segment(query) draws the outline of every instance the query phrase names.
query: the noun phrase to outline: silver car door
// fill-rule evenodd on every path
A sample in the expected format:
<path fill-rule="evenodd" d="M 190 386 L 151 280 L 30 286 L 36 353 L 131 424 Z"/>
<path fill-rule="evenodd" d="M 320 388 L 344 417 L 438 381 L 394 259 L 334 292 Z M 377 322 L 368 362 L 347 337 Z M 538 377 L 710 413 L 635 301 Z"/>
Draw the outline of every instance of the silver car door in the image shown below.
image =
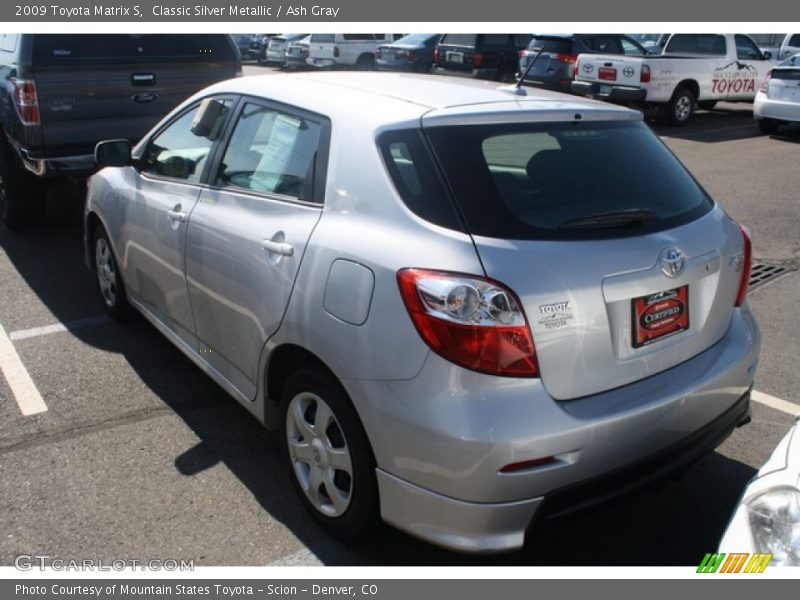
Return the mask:
<path fill-rule="evenodd" d="M 192 215 L 187 234 L 187 281 L 197 329 L 199 348 L 203 358 L 245 396 L 254 397 L 257 385 L 257 369 L 263 345 L 280 325 L 308 239 L 321 214 L 329 127 L 326 119 L 253 100 L 242 104 L 209 188 L 203 191 Z"/>

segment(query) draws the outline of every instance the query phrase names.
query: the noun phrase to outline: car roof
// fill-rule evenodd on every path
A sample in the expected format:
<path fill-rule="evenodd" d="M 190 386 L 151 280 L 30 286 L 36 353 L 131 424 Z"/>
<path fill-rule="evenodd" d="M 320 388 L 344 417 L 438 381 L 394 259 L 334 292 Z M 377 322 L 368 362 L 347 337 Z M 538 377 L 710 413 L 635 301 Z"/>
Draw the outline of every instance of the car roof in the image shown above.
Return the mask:
<path fill-rule="evenodd" d="M 230 93 L 263 97 L 325 115 L 358 117 L 361 122 L 373 121 L 382 124 L 418 118 L 433 111 L 442 111 L 451 114 L 469 114 L 484 111 L 489 104 L 494 112 L 507 112 L 559 110 L 616 115 L 608 118 L 635 118 L 642 113 L 609 104 L 556 92 L 523 87 L 525 95 L 517 95 L 510 89 L 514 87 L 494 82 L 425 74 L 368 72 L 322 72 L 317 73 L 277 74 L 242 77 L 217 84 L 201 93 Z"/>

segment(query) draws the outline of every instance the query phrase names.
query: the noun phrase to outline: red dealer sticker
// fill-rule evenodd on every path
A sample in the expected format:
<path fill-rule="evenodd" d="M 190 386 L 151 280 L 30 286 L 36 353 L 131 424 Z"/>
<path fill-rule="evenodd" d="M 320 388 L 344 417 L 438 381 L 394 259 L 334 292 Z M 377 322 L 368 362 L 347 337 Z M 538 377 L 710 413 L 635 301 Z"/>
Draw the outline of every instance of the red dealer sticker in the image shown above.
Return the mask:
<path fill-rule="evenodd" d="M 679 333 L 689 328 L 688 285 L 682 287 L 632 299 L 633 347 L 637 348 L 648 345 L 665 337 Z"/>

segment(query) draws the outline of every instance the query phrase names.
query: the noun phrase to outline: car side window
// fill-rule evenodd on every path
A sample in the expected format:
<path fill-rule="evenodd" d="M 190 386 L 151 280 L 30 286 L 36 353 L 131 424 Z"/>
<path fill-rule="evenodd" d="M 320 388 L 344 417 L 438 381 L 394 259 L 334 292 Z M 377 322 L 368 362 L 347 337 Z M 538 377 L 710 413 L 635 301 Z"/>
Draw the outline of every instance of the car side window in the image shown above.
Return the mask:
<path fill-rule="evenodd" d="M 286 196 L 306 201 L 313 201 L 314 166 L 320 139 L 321 124 L 312 120 L 253 103 L 247 103 L 240 113 L 219 169 L 217 185 Z"/>
<path fill-rule="evenodd" d="M 763 60 L 763 55 L 758 47 L 749 37 L 742 35 L 736 35 L 735 39 L 737 54 L 737 58 L 740 60 Z"/>
<path fill-rule="evenodd" d="M 146 147 L 143 158 L 143 171 L 149 174 L 183 180 L 190 182 L 198 182 L 214 141 L 208 137 L 203 137 L 192 133 L 192 124 L 199 109 L 199 105 L 184 113 L 164 129 L 153 137 Z"/>
<path fill-rule="evenodd" d="M 800 47 L 800 34 L 794 34 L 790 39 L 787 45 L 793 47 Z"/>

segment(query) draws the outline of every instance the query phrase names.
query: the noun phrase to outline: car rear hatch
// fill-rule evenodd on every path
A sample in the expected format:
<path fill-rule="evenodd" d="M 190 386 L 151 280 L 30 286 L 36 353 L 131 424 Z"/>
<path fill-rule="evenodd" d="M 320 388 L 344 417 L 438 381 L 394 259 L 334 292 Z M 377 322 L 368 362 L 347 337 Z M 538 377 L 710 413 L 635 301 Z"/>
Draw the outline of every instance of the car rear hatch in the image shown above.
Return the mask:
<path fill-rule="evenodd" d="M 572 68 L 577 57 L 573 52 L 574 41 L 570 37 L 556 36 L 536 36 L 531 42 L 521 58 L 520 67 L 522 73 L 541 50 L 541 53 L 526 76 L 526 80 L 531 80 L 535 82 L 554 82 L 572 79 Z"/>
<path fill-rule="evenodd" d="M 800 68 L 784 67 L 777 67 L 772 69 L 770 78 L 767 89 L 767 95 L 769 99 L 800 103 Z"/>
<path fill-rule="evenodd" d="M 744 237 L 739 227 L 712 201 L 659 139 L 640 121 L 631 119 L 628 112 L 609 113 L 565 111 L 555 102 L 547 113 L 528 111 L 512 117 L 495 112 L 490 125 L 485 118 L 469 125 L 471 117 L 448 115 L 447 110 L 428 113 L 422 123 L 473 239 L 487 276 L 509 287 L 520 299 L 532 332 L 543 384 L 555 399 L 568 400 L 602 392 L 648 377 L 682 363 L 720 341 L 729 327 L 744 270 Z M 553 122 L 524 122 L 532 118 L 545 118 Z"/>
<path fill-rule="evenodd" d="M 234 48 L 226 35 L 36 35 L 33 50 L 34 78 L 38 94 L 42 126 L 43 143 L 49 147 L 66 146 L 73 148 L 83 147 L 90 153 L 97 141 L 110 138 L 139 139 L 161 118 L 180 102 L 207 85 L 235 76 L 239 67 Z"/>
<path fill-rule="evenodd" d="M 437 47 L 437 66 L 457 71 L 471 71 L 473 68 L 473 64 L 478 34 L 445 34 Z"/>
<path fill-rule="evenodd" d="M 641 73 L 644 59 L 611 55 L 582 54 L 578 58 L 576 73 L 576 79 L 593 82 L 603 85 L 622 85 L 628 87 L 639 87 L 641 83 Z"/>

